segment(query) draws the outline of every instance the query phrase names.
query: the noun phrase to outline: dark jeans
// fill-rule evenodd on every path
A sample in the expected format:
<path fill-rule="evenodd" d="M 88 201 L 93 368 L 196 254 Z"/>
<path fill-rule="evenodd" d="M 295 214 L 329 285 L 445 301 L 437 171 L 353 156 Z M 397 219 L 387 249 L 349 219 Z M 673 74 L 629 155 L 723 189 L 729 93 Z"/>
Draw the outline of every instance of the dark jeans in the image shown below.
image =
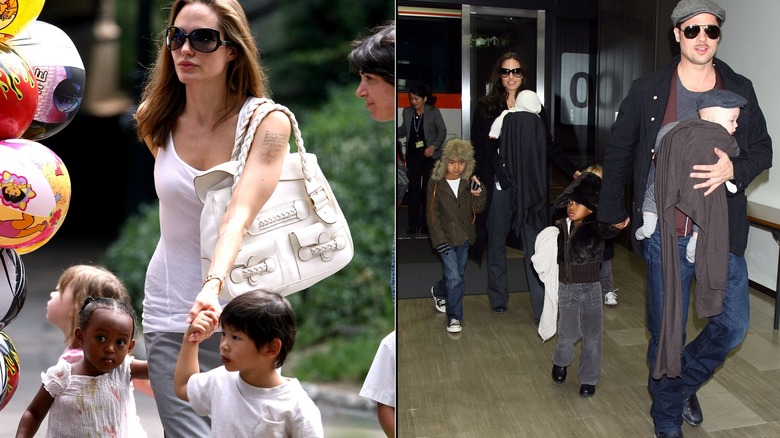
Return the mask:
<path fill-rule="evenodd" d="M 682 426 L 683 398 L 696 392 L 724 362 L 727 354 L 742 342 L 749 326 L 749 295 L 747 266 L 744 257 L 728 253 L 728 264 L 727 288 L 721 314 L 711 317 L 699 335 L 684 347 L 681 359 L 681 378 L 664 378 L 657 380 L 649 377 L 649 387 L 653 400 L 650 412 L 657 432 L 678 431 Z M 647 353 L 651 377 L 656 357 L 663 310 L 663 285 L 661 255 L 660 234 L 657 228 L 655 233 L 643 243 L 644 258 L 647 264 L 647 326 L 651 336 Z M 684 345 L 686 337 L 685 328 L 690 299 L 690 288 L 695 275 L 694 265 L 686 260 L 686 246 L 689 240 L 687 236 L 678 238 L 678 244 L 682 282 L 683 330 L 681 334 Z"/>
<path fill-rule="evenodd" d="M 451 248 L 447 254 L 439 253 L 442 263 L 442 278 L 433 286 L 433 294 L 438 298 L 442 298 L 446 299 L 446 306 L 447 320 L 454 319 L 463 320 L 463 315 L 462 302 L 465 292 L 465 270 L 468 259 L 468 253 L 469 243 L 465 242 L 463 245 Z"/>
<path fill-rule="evenodd" d="M 572 362 L 575 343 L 582 337 L 582 348 L 578 373 L 579 382 L 583 384 L 596 385 L 600 376 L 602 357 L 602 319 L 603 305 L 600 282 L 591 283 L 560 284 L 558 294 L 559 317 L 557 335 L 558 335 L 556 348 L 553 358 L 553 363 L 558 366 L 569 366 Z"/>
<path fill-rule="evenodd" d="M 506 240 L 511 228 L 512 215 L 509 209 L 509 190 L 493 190 L 487 221 L 488 298 L 492 307 L 507 306 L 509 297 L 508 280 L 508 267 L 506 253 Z M 520 235 L 524 251 L 524 263 L 526 278 L 530 291 L 533 316 L 535 320 L 540 319 L 544 303 L 544 286 L 532 265 L 531 258 L 534 254 L 536 237 L 540 230 L 535 230 L 528 226 L 521 227 Z"/>
<path fill-rule="evenodd" d="M 425 157 L 421 150 L 412 150 L 407 155 L 407 165 L 409 181 L 407 202 L 408 204 L 408 219 L 409 227 L 414 229 L 427 228 L 426 215 L 426 193 L 428 181 L 435 163 L 432 158 Z"/>

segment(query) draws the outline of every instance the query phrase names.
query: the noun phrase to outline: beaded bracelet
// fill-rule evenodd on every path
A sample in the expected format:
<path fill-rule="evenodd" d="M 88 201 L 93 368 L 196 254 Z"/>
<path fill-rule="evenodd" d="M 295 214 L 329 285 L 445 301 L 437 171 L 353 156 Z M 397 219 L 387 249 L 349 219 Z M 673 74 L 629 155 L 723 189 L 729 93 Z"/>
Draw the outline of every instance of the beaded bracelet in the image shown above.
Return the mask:
<path fill-rule="evenodd" d="M 218 276 L 213 274 L 208 274 L 204 281 L 202 285 L 202 287 L 206 285 L 209 281 L 214 280 L 215 280 L 219 281 L 218 292 L 218 297 L 221 293 L 223 288 L 223 277 Z"/>

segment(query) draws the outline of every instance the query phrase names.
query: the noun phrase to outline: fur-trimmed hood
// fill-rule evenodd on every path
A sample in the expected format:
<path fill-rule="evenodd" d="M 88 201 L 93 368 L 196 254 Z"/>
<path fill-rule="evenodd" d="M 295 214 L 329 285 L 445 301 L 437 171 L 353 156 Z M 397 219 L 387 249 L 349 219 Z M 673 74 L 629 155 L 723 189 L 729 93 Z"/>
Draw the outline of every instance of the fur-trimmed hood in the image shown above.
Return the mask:
<path fill-rule="evenodd" d="M 443 151 L 440 159 L 436 162 L 430 178 L 436 180 L 440 180 L 444 178 L 447 170 L 447 162 L 454 159 L 461 159 L 465 161 L 465 168 L 461 175 L 461 179 L 466 180 L 470 179 L 474 172 L 475 164 L 473 145 L 465 139 L 455 138 L 446 142 L 443 146 Z"/>

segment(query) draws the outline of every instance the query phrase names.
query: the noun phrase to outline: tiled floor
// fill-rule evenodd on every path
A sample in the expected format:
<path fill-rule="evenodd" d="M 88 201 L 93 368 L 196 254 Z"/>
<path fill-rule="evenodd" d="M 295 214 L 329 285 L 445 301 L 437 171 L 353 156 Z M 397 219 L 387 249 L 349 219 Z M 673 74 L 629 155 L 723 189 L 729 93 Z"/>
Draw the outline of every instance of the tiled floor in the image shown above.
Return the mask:
<path fill-rule="evenodd" d="M 542 343 L 531 320 L 530 303 L 527 293 L 511 293 L 508 313 L 500 316 L 491 311 L 485 295 L 467 295 L 464 300 L 463 332 L 458 335 L 447 334 L 443 315 L 435 310 L 431 298 L 398 300 L 398 437 L 653 437 L 653 426 L 649 415 L 650 399 L 646 386 L 648 369 L 645 358 L 648 336 L 645 327 L 644 263 L 617 244 L 613 265 L 619 305 L 604 308 L 604 342 L 602 374 L 595 397 L 585 399 L 577 395 L 579 384 L 576 377 L 577 353 L 566 383 L 556 386 L 549 377 L 556 338 Z M 685 437 L 780 437 L 780 337 L 772 330 L 773 298 L 751 289 L 751 326 L 744 343 L 732 353 L 713 379 L 703 386 L 698 394 L 704 414 L 704 423 L 699 429 L 683 425 Z M 695 311 L 691 309 L 687 332 L 692 337 L 703 327 L 704 321 L 693 318 Z"/>

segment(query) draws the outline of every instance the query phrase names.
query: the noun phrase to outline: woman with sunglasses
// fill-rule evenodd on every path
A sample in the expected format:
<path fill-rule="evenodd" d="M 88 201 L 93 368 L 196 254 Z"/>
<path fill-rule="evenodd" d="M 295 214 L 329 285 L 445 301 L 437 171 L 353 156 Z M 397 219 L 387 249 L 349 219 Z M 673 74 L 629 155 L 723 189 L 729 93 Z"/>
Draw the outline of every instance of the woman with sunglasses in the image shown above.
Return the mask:
<path fill-rule="evenodd" d="M 682 437 L 682 422 L 694 427 L 701 426 L 704 418 L 697 396 L 698 389 L 713 376 L 733 350 L 741 344 L 748 329 L 750 308 L 747 265 L 745 258 L 749 226 L 747 218 L 745 190 L 754 179 L 772 164 L 772 141 L 752 83 L 716 56 L 726 15 L 724 8 L 710 0 L 681 0 L 672 12 L 673 34 L 681 53 L 656 71 L 634 81 L 622 103 L 605 150 L 604 175 L 598 213 L 598 221 L 623 226 L 632 225 L 630 236 L 634 253 L 645 258 L 647 271 L 647 326 L 650 337 L 647 353 L 650 370 L 648 388 L 653 400 L 650 411 L 656 437 Z M 634 233 L 643 226 L 642 209 L 645 186 L 653 157 L 657 135 L 661 127 L 671 122 L 697 118 L 696 99 L 713 88 L 733 91 L 746 99 L 747 103 L 738 116 L 736 130 L 733 135 L 739 146 L 739 156 L 732 159 L 722 149 L 712 148 L 718 160 L 714 165 L 694 165 L 690 177 L 695 180 L 693 187 L 706 196 L 723 185 L 727 193 L 729 248 L 725 293 L 720 314 L 712 315 L 712 302 L 700 302 L 707 294 L 696 294 L 697 306 L 708 319 L 701 331 L 687 343 L 684 330 L 676 336 L 662 337 L 662 327 L 675 321 L 685 328 L 688 312 L 676 313 L 664 304 L 679 302 L 677 309 L 688 309 L 696 268 L 686 257 L 686 247 L 691 237 L 691 220 L 680 213 L 675 216 L 678 230 L 677 239 L 680 277 L 674 291 L 664 290 L 663 267 L 672 262 L 661 248 L 661 238 L 658 230 L 640 244 Z M 634 182 L 630 210 L 626 210 L 625 189 L 630 179 Z M 670 358 L 665 364 L 667 372 L 656 366 L 658 356 Z M 676 345 L 683 345 L 682 356 L 667 349 Z"/>
<path fill-rule="evenodd" d="M 523 88 L 527 68 L 516 52 L 508 52 L 499 57 L 492 68 L 489 93 L 480 100 L 473 118 L 471 139 L 475 149 L 475 157 L 478 165 L 477 174 L 487 192 L 487 209 L 477 217 L 477 243 L 470 255 L 481 263 L 483 251 L 487 248 L 488 276 L 487 293 L 492 310 L 499 315 L 507 312 L 509 299 L 508 268 L 506 253 L 506 240 L 512 226 L 513 213 L 511 207 L 514 201 L 510 198 L 512 182 L 504 179 L 505 172 L 496 171 L 502 168 L 498 152 L 500 141 L 489 137 L 491 126 L 504 110 L 515 107 L 517 97 Z M 530 263 L 535 235 L 531 232 L 530 227 L 521 227 L 521 238 L 524 242 L 526 276 L 531 292 L 533 317 L 536 322 L 540 319 L 543 306 L 544 287 Z M 539 115 L 546 143 L 542 155 L 553 162 L 568 177 L 572 179 L 579 174 L 575 166 L 552 141 L 546 129 L 546 117 L 543 107 Z M 530 182 L 535 186 L 531 191 L 547 190 L 548 180 Z"/>
<path fill-rule="evenodd" d="M 157 59 L 148 74 L 140 105 L 136 114 L 138 136 L 145 142 L 155 159 L 154 179 L 160 205 L 161 238 L 148 266 L 145 289 L 143 320 L 145 341 L 149 360 L 150 378 L 166 437 L 196 437 L 210 435 L 209 420 L 194 413 L 187 403 L 178 399 L 173 390 L 174 368 L 184 334 L 190 323 L 201 310 L 214 309 L 218 315 L 222 308 L 218 299 L 223 281 L 234 261 L 244 232 L 275 188 L 279 178 L 291 131 L 287 116 L 279 112 L 270 113 L 258 126 L 240 182 L 234 191 L 220 229 L 213 260 L 205 283 L 201 271 L 199 225 L 202 206 L 194 190 L 193 178 L 214 166 L 230 160 L 240 111 L 250 98 L 267 96 L 265 75 L 259 63 L 259 55 L 245 14 L 238 0 L 176 0 L 173 4 Z M 218 335 L 204 341 L 199 348 L 201 369 L 207 370 L 221 366 Z"/>

